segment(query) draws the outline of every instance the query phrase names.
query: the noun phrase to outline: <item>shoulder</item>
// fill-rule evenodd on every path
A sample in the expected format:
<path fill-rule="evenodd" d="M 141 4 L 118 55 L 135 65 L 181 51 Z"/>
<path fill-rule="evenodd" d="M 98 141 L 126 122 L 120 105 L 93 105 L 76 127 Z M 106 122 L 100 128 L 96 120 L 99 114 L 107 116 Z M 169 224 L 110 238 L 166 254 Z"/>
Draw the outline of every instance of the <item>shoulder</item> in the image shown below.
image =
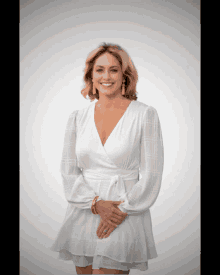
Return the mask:
<path fill-rule="evenodd" d="M 78 109 L 71 112 L 70 115 L 71 118 L 75 118 L 80 119 L 80 117 L 82 117 L 88 113 L 91 109 L 94 103 L 95 105 L 95 102 L 94 102 L 90 103 L 88 106 L 81 108 L 83 109 Z"/>
<path fill-rule="evenodd" d="M 151 106 L 144 103 L 143 102 L 135 101 L 134 106 L 135 113 L 139 114 L 138 115 L 138 117 L 141 121 L 142 126 L 147 123 L 155 123 L 155 121 L 159 120 L 158 113 L 155 107 Z"/>
<path fill-rule="evenodd" d="M 138 101 L 134 101 L 133 106 L 135 111 L 139 113 L 143 116 L 144 116 L 148 113 L 152 112 L 156 112 L 156 110 L 153 106 L 145 104 L 145 103 Z"/>
<path fill-rule="evenodd" d="M 136 108 L 141 111 L 141 112 L 147 114 L 145 113 L 153 112 L 157 112 L 156 108 L 150 105 L 148 105 L 142 102 L 136 101 L 135 100 L 136 104 Z"/>
<path fill-rule="evenodd" d="M 139 112 L 144 112 L 146 108 L 148 108 L 149 105 L 146 104 L 142 102 L 135 100 L 137 101 L 133 101 L 133 104 L 135 109 L 141 111 Z"/>
<path fill-rule="evenodd" d="M 87 122 L 91 115 L 92 108 L 94 107 L 95 102 L 92 102 L 87 106 L 80 109 L 75 110 L 70 113 L 69 119 L 70 123 L 75 124 L 75 126 L 78 128 L 76 129 L 80 129 L 82 125 L 86 125 Z"/>
<path fill-rule="evenodd" d="M 158 113 L 155 107 L 148 105 L 144 110 L 142 117 L 142 127 L 144 127 L 149 124 L 152 125 L 156 125 L 160 124 L 160 122 L 159 118 Z"/>

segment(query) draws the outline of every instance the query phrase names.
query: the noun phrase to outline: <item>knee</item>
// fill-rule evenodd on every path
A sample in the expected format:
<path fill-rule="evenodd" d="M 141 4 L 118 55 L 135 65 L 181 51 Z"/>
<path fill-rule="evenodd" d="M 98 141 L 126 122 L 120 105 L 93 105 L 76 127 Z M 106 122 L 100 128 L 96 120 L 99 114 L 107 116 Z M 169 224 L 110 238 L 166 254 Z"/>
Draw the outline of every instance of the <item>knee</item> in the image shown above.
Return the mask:
<path fill-rule="evenodd" d="M 106 274 L 100 269 L 93 269 L 93 273 L 91 274 Z"/>
<path fill-rule="evenodd" d="M 84 267 L 80 267 L 76 266 L 76 270 L 77 274 L 92 274 L 92 265 Z"/>

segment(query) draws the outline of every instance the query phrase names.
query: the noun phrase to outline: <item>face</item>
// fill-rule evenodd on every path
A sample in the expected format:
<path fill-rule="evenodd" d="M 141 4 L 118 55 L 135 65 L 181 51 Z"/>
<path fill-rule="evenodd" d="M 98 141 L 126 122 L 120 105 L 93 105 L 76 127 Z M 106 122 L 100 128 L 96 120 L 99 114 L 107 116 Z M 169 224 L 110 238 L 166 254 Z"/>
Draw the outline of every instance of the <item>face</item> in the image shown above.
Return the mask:
<path fill-rule="evenodd" d="M 122 72 L 120 64 L 116 57 L 108 53 L 106 53 L 97 58 L 94 64 L 93 71 L 93 85 L 95 85 L 96 89 L 98 89 L 100 96 L 100 93 L 107 96 L 114 95 L 118 95 L 116 94 L 121 93 L 122 79 Z M 111 85 L 107 86 L 103 85 L 106 83 L 111 83 Z"/>

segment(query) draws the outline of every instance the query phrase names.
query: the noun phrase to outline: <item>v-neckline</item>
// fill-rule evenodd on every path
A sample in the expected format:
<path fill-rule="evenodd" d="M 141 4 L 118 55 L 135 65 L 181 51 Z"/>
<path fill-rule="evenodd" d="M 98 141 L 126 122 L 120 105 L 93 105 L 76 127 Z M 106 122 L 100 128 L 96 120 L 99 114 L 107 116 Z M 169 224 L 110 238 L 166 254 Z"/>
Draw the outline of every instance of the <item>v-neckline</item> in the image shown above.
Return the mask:
<path fill-rule="evenodd" d="M 109 135 L 107 139 L 104 144 L 103 146 L 101 139 L 99 135 L 99 133 L 96 126 L 95 119 L 95 109 L 96 105 L 94 103 L 93 110 L 93 115 L 92 115 L 94 127 L 96 131 L 98 139 L 102 146 L 104 148 L 106 144 L 110 137 L 117 127 L 122 120 L 129 108 L 133 101 L 134 100 L 132 100 L 127 107 L 125 111 L 115 126 Z"/>

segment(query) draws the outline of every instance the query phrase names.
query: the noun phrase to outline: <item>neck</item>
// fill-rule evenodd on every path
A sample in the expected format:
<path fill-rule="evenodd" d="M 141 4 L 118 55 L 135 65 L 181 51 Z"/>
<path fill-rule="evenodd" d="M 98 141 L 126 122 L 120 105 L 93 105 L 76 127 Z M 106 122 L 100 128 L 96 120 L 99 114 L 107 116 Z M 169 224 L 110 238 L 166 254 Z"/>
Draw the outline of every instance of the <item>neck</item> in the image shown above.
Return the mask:
<path fill-rule="evenodd" d="M 114 108 L 119 106 L 125 101 L 127 101 L 127 99 L 121 95 L 121 93 L 116 94 L 118 95 L 104 95 L 99 92 L 99 99 L 97 103 L 97 106 L 107 108 Z"/>

